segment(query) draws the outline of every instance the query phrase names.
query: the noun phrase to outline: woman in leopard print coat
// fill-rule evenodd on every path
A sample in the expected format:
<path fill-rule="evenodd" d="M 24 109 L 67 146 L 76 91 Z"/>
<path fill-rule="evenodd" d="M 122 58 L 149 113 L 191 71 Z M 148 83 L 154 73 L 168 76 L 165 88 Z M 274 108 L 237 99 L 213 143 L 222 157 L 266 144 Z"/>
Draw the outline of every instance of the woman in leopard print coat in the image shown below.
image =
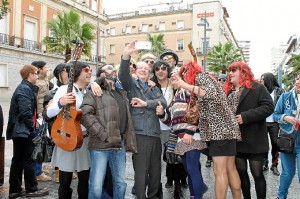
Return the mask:
<path fill-rule="evenodd" d="M 200 131 L 200 139 L 208 142 L 209 154 L 212 157 L 214 165 L 215 181 L 215 190 L 216 198 L 226 198 L 227 196 L 228 185 L 230 184 L 231 189 L 234 199 L 241 198 L 240 181 L 235 165 L 236 145 L 237 140 L 241 140 L 241 136 L 238 124 L 228 104 L 226 95 L 222 88 L 216 80 L 207 73 L 199 73 L 195 80 L 195 85 L 187 83 L 178 76 L 172 75 L 171 79 L 174 85 L 176 85 L 180 88 L 184 88 L 194 94 L 198 95 L 198 100 L 200 104 L 200 118 L 198 127 Z M 189 144 L 192 140 L 183 138 L 183 142 Z M 196 65 L 196 62 L 191 64 Z"/>

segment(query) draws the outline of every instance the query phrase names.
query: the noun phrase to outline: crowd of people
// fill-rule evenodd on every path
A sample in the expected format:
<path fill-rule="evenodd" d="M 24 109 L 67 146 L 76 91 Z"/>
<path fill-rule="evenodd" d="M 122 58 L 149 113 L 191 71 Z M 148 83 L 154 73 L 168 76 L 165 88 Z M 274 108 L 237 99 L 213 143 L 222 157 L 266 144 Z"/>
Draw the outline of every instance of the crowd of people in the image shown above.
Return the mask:
<path fill-rule="evenodd" d="M 277 195 L 279 199 L 287 198 L 289 188 L 296 171 L 296 165 L 300 171 L 300 161 L 297 157 L 300 153 L 300 137 L 296 138 L 294 151 L 290 154 L 279 152 L 276 142 L 278 135 L 287 134 L 296 134 L 300 117 L 300 72 L 294 78 L 294 88 L 288 93 L 281 89 L 273 73 L 264 73 L 259 81 L 255 79 L 250 67 L 245 62 L 235 62 L 228 66 L 227 75 L 223 74 L 217 77 L 202 70 L 195 60 L 179 66 L 179 57 L 171 50 L 167 50 L 158 58 L 150 53 L 143 54 L 137 62 L 130 56 L 138 51 L 135 47 L 135 42 L 131 42 L 125 47 L 118 66 L 104 65 L 97 69 L 95 82 L 91 82 L 92 70 L 88 63 L 76 61 L 58 64 L 53 71 L 48 71 L 45 61 L 36 61 L 22 67 L 20 73 L 22 80 L 12 96 L 6 134 L 6 138 L 13 140 L 13 152 L 9 180 L 9 198 L 28 197 L 41 197 L 49 194 L 48 190 L 38 188 L 38 181 L 52 181 L 41 163 L 33 161 L 32 154 L 35 146 L 32 140 L 38 135 L 43 125 L 47 125 L 49 135 L 56 133 L 51 131 L 56 121 L 61 119 L 61 112 L 71 112 L 70 106 L 82 115 L 79 125 L 82 141 L 75 150 L 68 150 L 58 145 L 54 146 L 51 163 L 55 170 L 55 182 L 59 183 L 58 199 L 71 199 L 73 194 L 71 186 L 72 179 L 78 178 L 77 193 L 79 199 L 124 198 L 127 185 L 125 181 L 126 165 L 126 152 L 131 152 L 134 172 L 134 185 L 131 192 L 139 199 L 156 199 L 163 198 L 163 188 L 174 188 L 174 199 L 183 198 L 182 189 L 189 189 L 190 199 L 201 199 L 209 188 L 202 176 L 200 157 L 204 154 L 208 157 L 205 167 L 213 166 L 215 178 L 214 190 L 216 199 L 226 199 L 229 187 L 234 199 L 251 199 L 251 187 L 248 166 L 254 182 L 257 199 L 265 199 L 267 191 L 266 181 L 263 172 L 269 169 L 268 155 L 270 135 L 272 160 L 270 168 L 274 175 L 281 177 Z M 196 109 L 197 121 L 189 120 L 187 114 L 190 109 Z M 162 172 L 167 176 L 167 182 L 163 186 L 161 178 Z M 281 160 L 282 173 L 277 169 L 279 156 Z M 166 171 L 162 171 L 162 158 L 166 163 Z M 56 77 L 56 85 L 51 85 L 49 80 Z M 71 136 L 66 132 L 57 132 L 65 136 Z M 24 175 L 25 189 L 22 188 L 22 179 Z M 0 125 L 2 134 L 3 116 Z M 41 124 L 40 119 L 46 121 Z"/>

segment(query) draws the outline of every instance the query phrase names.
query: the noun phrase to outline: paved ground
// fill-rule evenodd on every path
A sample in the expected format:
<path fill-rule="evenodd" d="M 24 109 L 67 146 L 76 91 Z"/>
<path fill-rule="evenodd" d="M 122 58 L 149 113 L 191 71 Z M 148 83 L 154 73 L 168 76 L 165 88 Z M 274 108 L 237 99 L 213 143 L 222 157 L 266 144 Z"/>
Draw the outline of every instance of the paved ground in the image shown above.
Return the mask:
<path fill-rule="evenodd" d="M 5 183 L 3 187 L 0 187 L 0 199 L 8 198 L 8 179 L 11 159 L 12 157 L 12 141 L 6 141 L 5 162 Z M 205 182 L 209 188 L 208 192 L 204 195 L 203 199 L 211 199 L 215 198 L 214 193 L 214 177 L 212 168 L 208 168 L 204 167 L 206 159 L 206 157 L 202 155 L 201 159 L 202 167 L 202 172 Z M 276 198 L 276 193 L 278 186 L 279 177 L 275 176 L 269 171 L 264 173 L 267 181 L 267 199 Z M 127 189 L 125 198 L 130 199 L 137 198 L 131 194 L 131 189 L 133 185 L 133 172 L 132 165 L 131 154 L 127 154 L 126 175 Z M 50 193 L 50 195 L 42 198 L 49 199 L 58 199 L 57 189 L 58 191 L 58 184 L 54 182 L 40 182 L 39 185 L 40 187 L 44 187 L 48 189 Z M 299 199 L 300 197 L 298 193 L 300 187 L 296 177 L 295 177 L 291 186 L 290 189 L 289 199 Z M 6 125 L 8 116 L 9 103 L 5 102 L 0 102 L 4 110 L 5 125 Z M 173 188 L 167 189 L 164 188 L 163 192 L 164 194 L 164 199 L 171 199 L 173 195 Z M 166 181 L 166 177 L 164 176 L 165 170 L 165 165 L 166 164 L 162 163 L 163 169 L 162 179 L 163 185 Z M 256 198 L 253 180 L 252 181 L 252 188 L 251 190 L 253 198 Z M 184 190 L 184 198 L 187 199 L 189 198 L 189 194 L 188 190 Z M 73 180 L 72 186 L 74 190 L 76 190 L 77 180 Z M 76 193 L 73 193 L 73 198 L 76 199 L 78 198 Z M 227 198 L 232 198 L 229 190 Z M 49 175 L 53 176 L 53 170 L 51 170 Z M 281 168 L 279 165 L 279 169 L 281 172 Z M 50 165 L 45 165 L 48 167 Z M 6 129 L 6 126 L 3 128 Z"/>

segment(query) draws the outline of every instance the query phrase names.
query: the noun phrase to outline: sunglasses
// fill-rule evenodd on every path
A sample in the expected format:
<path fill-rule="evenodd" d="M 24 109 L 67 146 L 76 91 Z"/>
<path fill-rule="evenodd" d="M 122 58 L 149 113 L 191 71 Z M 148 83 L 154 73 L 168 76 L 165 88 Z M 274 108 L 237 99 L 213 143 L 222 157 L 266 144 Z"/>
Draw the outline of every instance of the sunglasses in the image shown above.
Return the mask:
<path fill-rule="evenodd" d="M 165 60 L 173 59 L 175 58 L 171 55 L 167 55 L 162 59 Z"/>
<path fill-rule="evenodd" d="M 92 73 L 92 69 L 88 67 L 86 67 L 82 69 L 83 72 L 90 73 L 88 72 Z"/>
<path fill-rule="evenodd" d="M 130 63 L 130 65 L 132 65 L 135 70 L 136 68 L 136 64 Z"/>
<path fill-rule="evenodd" d="M 153 64 L 154 64 L 154 61 L 152 60 L 144 60 L 144 62 L 148 64 L 148 63 Z"/>
<path fill-rule="evenodd" d="M 160 67 L 156 67 L 155 70 L 157 73 L 159 70 L 166 71 L 167 69 L 167 67 L 166 66 L 162 66 Z"/>
<path fill-rule="evenodd" d="M 226 79 L 218 79 L 220 83 L 221 82 L 226 82 Z"/>
<path fill-rule="evenodd" d="M 234 73 L 238 70 L 240 69 L 237 68 L 232 68 L 228 70 L 228 73 L 232 72 L 233 73 Z"/>

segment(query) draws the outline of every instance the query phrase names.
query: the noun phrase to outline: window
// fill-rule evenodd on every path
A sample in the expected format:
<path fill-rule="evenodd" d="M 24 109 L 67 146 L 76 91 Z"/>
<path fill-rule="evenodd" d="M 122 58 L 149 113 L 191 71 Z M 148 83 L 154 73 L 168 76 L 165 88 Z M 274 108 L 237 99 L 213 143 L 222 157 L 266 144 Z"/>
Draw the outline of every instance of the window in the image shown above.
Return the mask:
<path fill-rule="evenodd" d="M 24 38 L 28 40 L 35 41 L 36 41 L 36 23 L 35 23 L 31 21 L 26 20 L 25 23 L 25 33 Z"/>
<path fill-rule="evenodd" d="M 142 24 L 142 28 L 141 32 L 148 32 L 148 25 L 146 24 Z"/>
<path fill-rule="evenodd" d="M 7 34 L 7 16 L 6 15 L 4 16 L 3 17 L 0 21 L 0 25 L 1 29 L 0 27 L 0 33 Z"/>
<path fill-rule="evenodd" d="M 184 21 L 182 20 L 178 20 L 176 24 L 177 24 L 177 29 L 184 29 Z"/>
<path fill-rule="evenodd" d="M 97 0 L 92 0 L 92 9 L 93 11 L 97 11 L 97 5 L 98 7 Z"/>
<path fill-rule="evenodd" d="M 0 63 L 0 72 L 1 76 L 0 81 L 0 87 L 8 87 L 8 68 L 6 64 L 4 64 Z"/>
<path fill-rule="evenodd" d="M 165 22 L 160 22 L 159 25 L 159 31 L 163 31 L 167 28 L 165 26 Z"/>
<path fill-rule="evenodd" d="M 116 35 L 116 31 L 114 27 L 110 29 L 110 35 L 115 36 Z"/>
<path fill-rule="evenodd" d="M 115 45 L 110 45 L 110 54 L 115 54 Z"/>
<path fill-rule="evenodd" d="M 125 31 L 126 34 L 130 34 L 131 32 L 131 26 L 126 26 Z"/>
<path fill-rule="evenodd" d="M 34 50 L 36 49 L 36 23 L 28 20 L 26 20 L 25 23 L 24 40 L 25 38 L 23 46 L 25 49 Z"/>
<path fill-rule="evenodd" d="M 179 39 L 178 41 L 177 39 L 177 50 L 184 50 L 184 43 L 183 39 Z"/>

